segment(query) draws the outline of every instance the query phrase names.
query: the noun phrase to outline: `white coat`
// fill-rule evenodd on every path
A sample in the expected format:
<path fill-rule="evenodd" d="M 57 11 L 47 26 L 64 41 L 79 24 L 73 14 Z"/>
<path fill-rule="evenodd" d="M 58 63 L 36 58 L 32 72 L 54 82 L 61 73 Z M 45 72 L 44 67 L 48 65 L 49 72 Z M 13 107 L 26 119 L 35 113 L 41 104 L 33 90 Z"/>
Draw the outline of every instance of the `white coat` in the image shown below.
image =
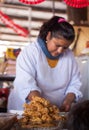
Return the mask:
<path fill-rule="evenodd" d="M 30 91 L 37 90 L 40 92 L 41 92 L 42 96 L 49 100 L 56 105 L 59 106 L 61 105 L 67 93 L 73 92 L 76 96 L 76 101 L 77 101 L 82 97 L 82 93 L 80 91 L 81 83 L 80 79 L 80 75 L 76 61 L 73 54 L 71 50 L 67 49 L 59 59 L 58 63 L 57 63 L 56 67 L 52 68 L 49 65 L 47 61 L 47 59 L 41 48 L 37 42 L 37 41 L 33 43 L 31 43 L 22 50 L 19 55 L 17 59 L 16 70 L 16 77 L 14 83 L 14 89 L 11 90 L 8 101 L 8 110 L 13 110 L 11 109 L 18 110 L 23 110 L 23 105 L 26 101 L 26 99 Z"/>

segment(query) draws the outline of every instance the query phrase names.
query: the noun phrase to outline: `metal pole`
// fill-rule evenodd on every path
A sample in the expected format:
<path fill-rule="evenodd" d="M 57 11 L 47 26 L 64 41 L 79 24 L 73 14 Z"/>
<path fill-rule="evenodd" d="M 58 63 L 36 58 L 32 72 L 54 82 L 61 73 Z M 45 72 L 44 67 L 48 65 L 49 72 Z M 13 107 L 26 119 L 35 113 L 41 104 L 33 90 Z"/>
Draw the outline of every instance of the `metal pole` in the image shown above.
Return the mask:
<path fill-rule="evenodd" d="M 52 7 L 53 17 L 55 14 L 55 0 L 52 0 Z"/>

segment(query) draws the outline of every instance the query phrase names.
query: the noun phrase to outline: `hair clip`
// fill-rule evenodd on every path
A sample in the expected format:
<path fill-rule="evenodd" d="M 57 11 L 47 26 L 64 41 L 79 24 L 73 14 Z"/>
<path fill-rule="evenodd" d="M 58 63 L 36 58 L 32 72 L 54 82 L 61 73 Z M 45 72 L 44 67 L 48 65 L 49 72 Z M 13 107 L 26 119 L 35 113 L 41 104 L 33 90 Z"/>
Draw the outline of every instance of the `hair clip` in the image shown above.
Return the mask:
<path fill-rule="evenodd" d="M 59 18 L 58 23 L 65 22 L 67 21 L 63 18 Z"/>

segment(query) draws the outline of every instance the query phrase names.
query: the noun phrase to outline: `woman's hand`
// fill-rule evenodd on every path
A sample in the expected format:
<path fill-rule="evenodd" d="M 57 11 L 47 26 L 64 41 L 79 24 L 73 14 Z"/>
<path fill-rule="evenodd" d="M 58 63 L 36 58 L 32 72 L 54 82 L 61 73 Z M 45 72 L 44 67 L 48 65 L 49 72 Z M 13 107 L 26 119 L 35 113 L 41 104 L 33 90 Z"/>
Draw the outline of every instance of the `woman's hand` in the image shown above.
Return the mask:
<path fill-rule="evenodd" d="M 33 96 L 36 96 L 41 97 L 41 96 L 40 92 L 35 90 L 36 91 L 31 91 L 27 98 L 30 102 L 31 101 Z"/>
<path fill-rule="evenodd" d="M 62 105 L 59 109 L 61 110 L 59 111 L 63 111 L 68 112 L 71 108 L 71 106 L 75 99 L 75 94 L 73 93 L 68 93 Z"/>

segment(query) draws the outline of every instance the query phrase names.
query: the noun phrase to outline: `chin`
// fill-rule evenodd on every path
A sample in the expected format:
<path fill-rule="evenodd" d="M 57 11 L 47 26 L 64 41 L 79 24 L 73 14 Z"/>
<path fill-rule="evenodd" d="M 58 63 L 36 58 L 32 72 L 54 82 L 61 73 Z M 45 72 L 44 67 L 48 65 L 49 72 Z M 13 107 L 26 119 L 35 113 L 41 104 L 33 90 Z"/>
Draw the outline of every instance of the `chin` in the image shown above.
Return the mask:
<path fill-rule="evenodd" d="M 60 54 L 54 54 L 53 56 L 55 57 L 59 55 Z"/>

